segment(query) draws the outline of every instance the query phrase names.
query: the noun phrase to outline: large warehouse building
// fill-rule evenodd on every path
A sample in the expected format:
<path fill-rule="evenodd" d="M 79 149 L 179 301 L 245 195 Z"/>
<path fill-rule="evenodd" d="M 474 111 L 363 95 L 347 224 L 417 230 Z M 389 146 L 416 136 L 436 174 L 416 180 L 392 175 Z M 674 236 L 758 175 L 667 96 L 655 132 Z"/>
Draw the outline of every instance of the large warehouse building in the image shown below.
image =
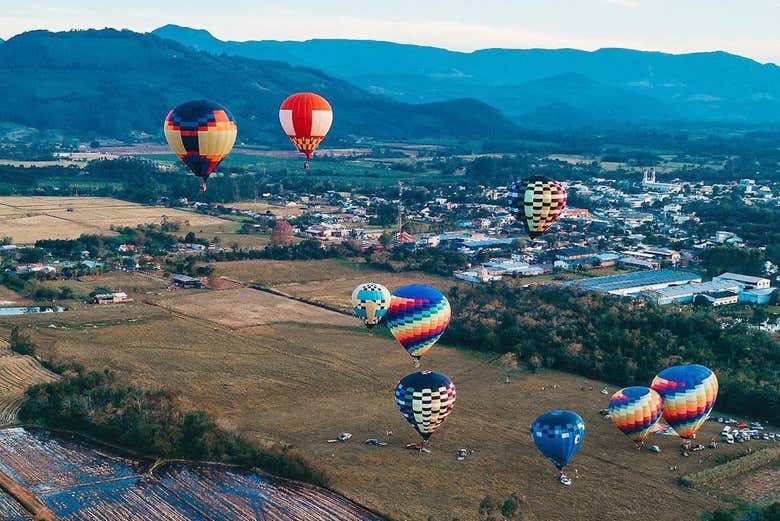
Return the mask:
<path fill-rule="evenodd" d="M 641 271 L 579 280 L 570 283 L 574 286 L 593 291 L 598 291 L 620 296 L 638 296 L 644 292 L 662 289 L 694 282 L 698 283 L 702 280 L 700 276 L 691 272 L 664 269 L 666 270 L 659 270 Z"/>

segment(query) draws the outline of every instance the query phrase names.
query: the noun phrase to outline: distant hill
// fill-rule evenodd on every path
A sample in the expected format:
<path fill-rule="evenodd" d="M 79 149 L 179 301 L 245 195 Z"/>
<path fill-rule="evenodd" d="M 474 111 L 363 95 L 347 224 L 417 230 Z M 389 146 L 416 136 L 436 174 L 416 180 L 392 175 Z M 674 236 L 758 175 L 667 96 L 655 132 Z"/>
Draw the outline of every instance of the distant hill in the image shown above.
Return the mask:
<path fill-rule="evenodd" d="M 155 34 L 207 52 L 281 61 L 317 68 L 372 92 L 384 94 L 404 102 L 423 102 L 466 97 L 475 98 L 494 106 L 519 123 L 538 123 L 559 117 L 558 125 L 570 125 L 569 117 L 619 122 L 708 121 L 780 122 L 780 66 L 761 64 L 752 60 L 723 52 L 695 53 L 678 55 L 622 49 L 603 49 L 592 52 L 569 49 L 548 50 L 540 49 L 519 50 L 489 49 L 465 53 L 436 48 L 376 41 L 347 40 L 269 41 L 230 42 L 218 40 L 206 31 L 170 25 L 154 30 Z"/>
<path fill-rule="evenodd" d="M 169 109 L 186 100 L 205 97 L 220 102 L 229 108 L 237 119 L 241 141 L 260 143 L 286 141 L 278 122 L 278 106 L 285 97 L 295 91 L 314 90 L 328 98 L 334 107 L 335 119 L 330 142 L 349 135 L 394 138 L 484 137 L 515 132 L 515 127 L 493 108 L 475 100 L 450 100 L 444 103 L 412 105 L 374 94 L 310 68 L 231 56 L 215 56 L 153 35 L 107 29 L 55 33 L 44 31 L 27 32 L 0 45 L 0 120 L 40 129 L 62 129 L 82 136 L 91 135 L 123 138 L 139 132 L 161 135 L 162 120 Z"/>

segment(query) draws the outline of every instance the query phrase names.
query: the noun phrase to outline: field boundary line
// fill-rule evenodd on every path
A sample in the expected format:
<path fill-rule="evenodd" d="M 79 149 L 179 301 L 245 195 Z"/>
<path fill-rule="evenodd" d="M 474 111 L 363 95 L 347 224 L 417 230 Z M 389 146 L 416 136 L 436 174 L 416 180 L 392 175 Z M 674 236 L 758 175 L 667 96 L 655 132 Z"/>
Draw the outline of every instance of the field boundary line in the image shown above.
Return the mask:
<path fill-rule="evenodd" d="M 757 469 L 771 464 L 776 461 L 780 460 L 780 446 L 760 450 L 718 466 L 683 476 L 682 478 L 688 480 L 694 487 L 719 482 Z"/>

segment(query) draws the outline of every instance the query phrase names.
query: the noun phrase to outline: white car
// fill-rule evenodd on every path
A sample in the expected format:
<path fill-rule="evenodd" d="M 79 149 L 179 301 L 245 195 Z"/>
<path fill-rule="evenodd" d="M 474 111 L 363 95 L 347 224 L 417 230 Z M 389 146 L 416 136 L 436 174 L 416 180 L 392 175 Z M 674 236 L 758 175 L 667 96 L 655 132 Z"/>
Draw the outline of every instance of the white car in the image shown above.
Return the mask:
<path fill-rule="evenodd" d="M 734 437 L 730 434 L 726 434 L 724 437 L 727 444 L 733 444 L 734 442 Z"/>

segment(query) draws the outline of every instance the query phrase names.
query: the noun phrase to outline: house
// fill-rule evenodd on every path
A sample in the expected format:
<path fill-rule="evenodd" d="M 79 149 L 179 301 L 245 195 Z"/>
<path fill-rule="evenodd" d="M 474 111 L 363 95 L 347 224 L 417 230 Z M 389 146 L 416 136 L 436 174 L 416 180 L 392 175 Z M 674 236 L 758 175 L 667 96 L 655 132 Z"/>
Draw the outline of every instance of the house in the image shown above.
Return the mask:
<path fill-rule="evenodd" d="M 658 270 L 661 266 L 659 262 L 655 260 L 634 256 L 624 256 L 617 260 L 619 266 L 626 267 L 632 267 L 651 270 Z"/>
<path fill-rule="evenodd" d="M 97 294 L 93 296 L 90 300 L 91 303 L 98 304 L 103 304 L 122 303 L 127 302 L 133 300 L 128 298 L 128 295 L 124 292 L 113 292 L 111 293 Z"/>
<path fill-rule="evenodd" d="M 199 289 L 203 287 L 203 282 L 199 279 L 180 274 L 175 274 L 171 279 L 171 284 L 184 288 L 194 288 Z"/>

